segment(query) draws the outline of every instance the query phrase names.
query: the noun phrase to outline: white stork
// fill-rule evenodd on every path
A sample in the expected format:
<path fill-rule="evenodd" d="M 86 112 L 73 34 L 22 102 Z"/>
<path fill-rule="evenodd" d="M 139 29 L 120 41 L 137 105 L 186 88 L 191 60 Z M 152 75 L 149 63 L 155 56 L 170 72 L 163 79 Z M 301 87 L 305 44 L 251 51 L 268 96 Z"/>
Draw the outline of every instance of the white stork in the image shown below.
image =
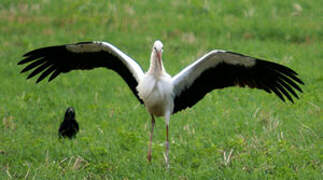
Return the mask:
<path fill-rule="evenodd" d="M 177 74 L 172 78 L 165 70 L 162 59 L 163 45 L 160 41 L 155 41 L 151 53 L 149 70 L 145 73 L 136 61 L 111 44 L 106 42 L 101 42 L 95 41 L 46 47 L 34 50 L 25 54 L 23 59 L 18 64 L 31 63 L 21 71 L 22 73 L 33 69 L 26 79 L 28 79 L 40 73 L 37 83 L 50 75 L 49 82 L 62 73 L 66 73 L 72 70 L 87 70 L 100 67 L 104 67 L 112 70 L 118 73 L 128 85 L 140 103 L 143 103 L 150 115 L 152 124 L 147 158 L 150 163 L 152 151 L 151 148 L 155 121 L 155 117 L 164 116 L 166 125 L 166 147 L 165 160 L 168 168 L 169 135 L 168 137 L 170 115 L 194 105 L 204 97 L 208 93 L 215 89 L 220 89 L 231 86 L 236 86 L 262 89 L 269 93 L 274 92 L 281 100 L 285 101 L 285 97 L 293 103 L 292 95 L 299 98 L 294 89 L 303 92 L 297 83 L 304 84 L 297 76 L 296 72 L 285 66 L 236 53 L 222 50 L 213 50 L 203 56 Z"/>

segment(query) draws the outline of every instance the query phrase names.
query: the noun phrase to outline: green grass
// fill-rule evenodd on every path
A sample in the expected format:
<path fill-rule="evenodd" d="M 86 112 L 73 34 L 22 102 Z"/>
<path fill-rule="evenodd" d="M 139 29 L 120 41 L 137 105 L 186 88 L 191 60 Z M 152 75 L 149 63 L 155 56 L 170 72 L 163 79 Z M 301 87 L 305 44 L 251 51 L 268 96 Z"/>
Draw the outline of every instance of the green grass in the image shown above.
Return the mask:
<path fill-rule="evenodd" d="M 196 0 L 182 1 L 160 0 L 153 2 L 148 0 L 134 1 L 103 1 L 95 3 L 85 0 L 74 1 L 62 0 L 57 1 L 39 0 L 28 1 L 20 0 L 2 0 L 0 4 L 0 139 L 0 179 L 98 179 L 102 178 L 113 179 L 321 179 L 323 170 L 322 159 L 323 115 L 322 111 L 323 67 L 323 23 L 321 2 L 313 0 L 301 0 L 296 2 L 291 0 L 250 1 L 204 1 Z M 158 119 L 153 144 L 153 160 L 151 164 L 147 163 L 146 158 L 150 124 L 149 115 L 132 94 L 125 83 L 113 72 L 102 69 L 85 72 L 76 71 L 60 76 L 51 83 L 43 82 L 35 85 L 35 79 L 25 80 L 26 75 L 18 74 L 22 68 L 16 65 L 24 53 L 33 49 L 45 46 L 91 40 L 101 40 L 110 42 L 137 60 L 146 71 L 148 67 L 151 46 L 155 39 L 163 40 L 165 46 L 164 63 L 169 73 L 173 75 L 197 58 L 214 48 L 229 50 L 259 57 L 286 65 L 297 71 L 306 85 L 302 87 L 304 92 L 294 104 L 281 102 L 277 97 L 258 90 L 231 88 L 212 92 L 191 109 L 180 112 L 171 118 L 170 130 L 171 134 L 170 157 L 171 168 L 167 172 L 163 159 L 165 132 L 164 119 Z M 81 131 L 74 140 L 58 140 L 57 131 L 65 110 L 69 106 L 75 107 Z M 227 156 L 232 151 L 230 160 L 226 162 L 224 158 L 224 152 Z"/>

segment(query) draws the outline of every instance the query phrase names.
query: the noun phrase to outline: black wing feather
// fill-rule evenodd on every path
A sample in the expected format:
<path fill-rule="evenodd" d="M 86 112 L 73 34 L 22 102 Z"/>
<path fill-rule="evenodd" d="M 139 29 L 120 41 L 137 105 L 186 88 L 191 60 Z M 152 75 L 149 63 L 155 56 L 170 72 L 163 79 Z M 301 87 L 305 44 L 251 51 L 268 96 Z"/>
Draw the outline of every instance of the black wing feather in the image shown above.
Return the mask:
<path fill-rule="evenodd" d="M 57 69 L 56 69 L 53 74 L 52 73 L 48 80 L 48 82 L 49 82 L 56 78 L 61 72 Z"/>
<path fill-rule="evenodd" d="M 40 75 L 36 82 L 37 83 L 44 79 L 46 77 L 51 73 L 54 71 L 55 71 L 55 66 L 53 65 L 50 67 Z"/>
<path fill-rule="evenodd" d="M 25 67 L 21 72 L 22 73 L 23 73 L 30 70 L 31 69 L 35 68 L 35 67 L 40 65 L 44 63 L 46 60 L 42 58 L 43 59 L 39 59 L 39 60 L 32 63 Z"/>

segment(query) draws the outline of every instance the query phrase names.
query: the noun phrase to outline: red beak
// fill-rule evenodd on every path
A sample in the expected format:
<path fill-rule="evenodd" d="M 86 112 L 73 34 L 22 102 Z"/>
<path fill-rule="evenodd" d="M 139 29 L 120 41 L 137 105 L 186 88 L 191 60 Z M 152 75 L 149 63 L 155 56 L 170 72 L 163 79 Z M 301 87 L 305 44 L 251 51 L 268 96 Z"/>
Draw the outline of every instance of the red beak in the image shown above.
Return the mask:
<path fill-rule="evenodd" d="M 158 62 L 160 67 L 162 67 L 161 60 L 161 52 L 160 51 L 156 51 Z"/>

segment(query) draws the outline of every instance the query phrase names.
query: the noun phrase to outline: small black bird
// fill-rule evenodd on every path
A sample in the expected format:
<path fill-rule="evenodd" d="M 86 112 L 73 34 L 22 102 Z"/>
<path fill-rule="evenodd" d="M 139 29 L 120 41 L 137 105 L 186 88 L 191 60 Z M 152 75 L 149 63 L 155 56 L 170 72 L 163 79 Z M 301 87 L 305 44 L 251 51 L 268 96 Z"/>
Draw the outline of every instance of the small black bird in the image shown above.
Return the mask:
<path fill-rule="evenodd" d="M 64 121 L 60 124 L 59 131 L 59 137 L 63 137 L 65 138 L 67 137 L 71 139 L 71 138 L 75 137 L 76 134 L 79 130 L 79 126 L 75 118 L 75 113 L 73 108 L 72 107 L 68 107 L 65 114 Z"/>

